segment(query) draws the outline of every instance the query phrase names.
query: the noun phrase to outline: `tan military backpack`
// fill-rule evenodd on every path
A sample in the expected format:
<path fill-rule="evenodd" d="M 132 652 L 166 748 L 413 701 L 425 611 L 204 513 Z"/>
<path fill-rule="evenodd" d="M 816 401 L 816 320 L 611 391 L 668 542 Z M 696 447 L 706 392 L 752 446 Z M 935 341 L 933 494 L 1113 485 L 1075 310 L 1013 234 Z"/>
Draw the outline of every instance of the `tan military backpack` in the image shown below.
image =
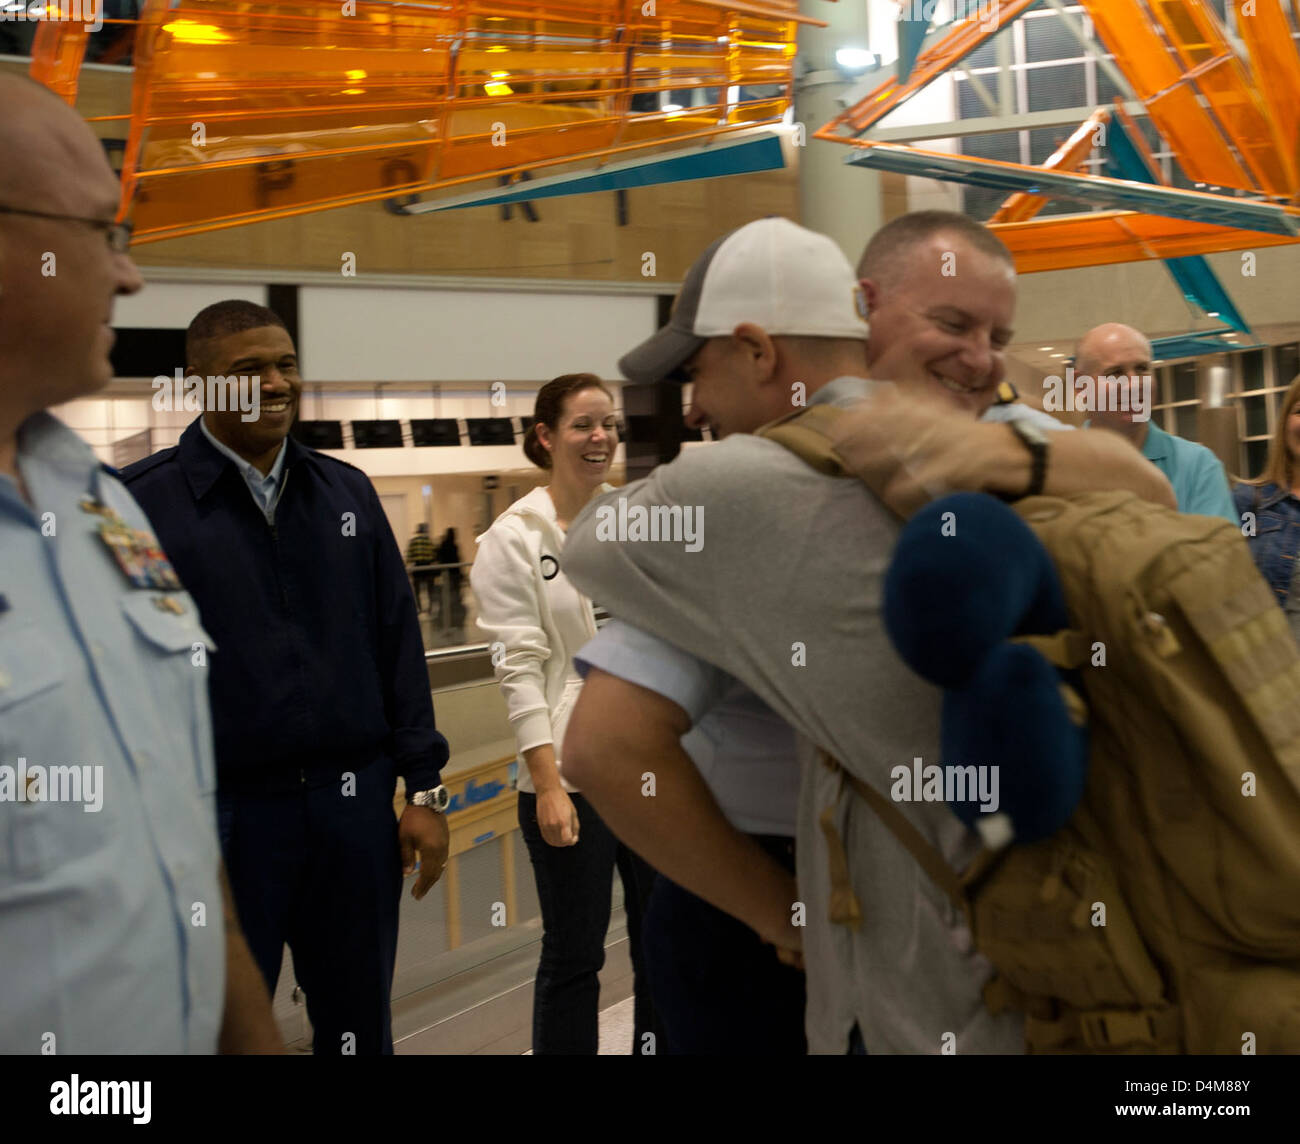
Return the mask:
<path fill-rule="evenodd" d="M 1300 654 L 1287 622 L 1237 528 L 1223 519 L 1177 513 L 1121 492 L 1023 499 L 1014 506 L 1053 557 L 1072 621 L 1068 631 L 1023 640 L 1081 677 L 1090 732 L 1089 772 L 1084 797 L 1067 825 L 1048 840 L 982 853 L 960 878 L 886 797 L 845 772 L 851 783 L 970 921 L 976 946 L 998 970 L 984 997 L 992 1010 L 1022 1010 L 1029 1052 L 1300 1053 Z M 839 411 L 820 404 L 759 432 L 787 446 L 824 473 L 846 475 L 821 431 Z M 847 883 L 832 898 L 845 921 L 854 914 Z M 1105 666 L 1091 666 L 1093 645 L 1105 645 Z"/>

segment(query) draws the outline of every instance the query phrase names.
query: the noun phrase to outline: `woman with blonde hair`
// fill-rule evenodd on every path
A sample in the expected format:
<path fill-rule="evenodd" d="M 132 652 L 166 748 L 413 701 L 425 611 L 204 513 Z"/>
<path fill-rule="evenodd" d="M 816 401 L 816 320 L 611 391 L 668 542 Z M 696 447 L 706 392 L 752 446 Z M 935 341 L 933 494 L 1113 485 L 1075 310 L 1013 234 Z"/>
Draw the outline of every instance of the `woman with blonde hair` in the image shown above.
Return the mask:
<path fill-rule="evenodd" d="M 1253 528 L 1245 529 L 1253 557 L 1286 613 L 1293 632 L 1300 643 L 1300 477 L 1300 375 L 1290 385 L 1279 408 L 1278 423 L 1270 445 L 1267 463 L 1261 476 L 1240 483 L 1233 492 L 1236 509 L 1246 524 L 1252 523 L 1245 514 L 1253 514 Z"/>
<path fill-rule="evenodd" d="M 533 422 L 524 440 L 525 455 L 552 478 L 507 508 L 480 539 L 470 578 L 479 608 L 479 624 L 494 644 L 494 669 L 504 695 L 519 754 L 518 816 L 533 868 L 543 922 L 542 951 L 534 988 L 533 1053 L 596 1054 L 598 1047 L 598 972 L 603 964 L 615 867 L 622 878 L 635 997 L 633 1052 L 653 1052 L 654 1019 L 641 958 L 640 919 L 653 882 L 653 871 L 609 831 L 595 810 L 565 778 L 558 751 L 582 683 L 572 657 L 593 636 L 603 615 L 564 575 L 562 550 L 566 529 L 596 493 L 612 488 L 605 481 L 619 440 L 612 396 L 595 374 L 569 374 L 547 383 L 538 393 Z"/>

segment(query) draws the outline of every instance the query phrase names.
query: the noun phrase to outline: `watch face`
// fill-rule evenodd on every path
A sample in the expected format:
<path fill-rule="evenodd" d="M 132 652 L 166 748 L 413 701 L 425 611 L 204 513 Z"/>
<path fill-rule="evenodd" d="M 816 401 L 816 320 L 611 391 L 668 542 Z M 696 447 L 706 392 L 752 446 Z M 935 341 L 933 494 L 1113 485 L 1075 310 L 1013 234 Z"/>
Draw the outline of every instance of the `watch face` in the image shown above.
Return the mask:
<path fill-rule="evenodd" d="M 439 785 L 438 787 L 416 793 L 411 800 L 413 805 L 422 806 L 440 812 L 445 811 L 450 802 L 450 796 L 445 786 Z"/>

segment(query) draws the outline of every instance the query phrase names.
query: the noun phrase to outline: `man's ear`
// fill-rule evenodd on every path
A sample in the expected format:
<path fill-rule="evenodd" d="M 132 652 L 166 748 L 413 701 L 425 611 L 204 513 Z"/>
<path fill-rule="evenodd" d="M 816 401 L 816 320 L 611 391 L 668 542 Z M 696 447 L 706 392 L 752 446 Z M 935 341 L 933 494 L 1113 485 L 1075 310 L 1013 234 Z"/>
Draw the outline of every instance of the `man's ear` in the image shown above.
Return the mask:
<path fill-rule="evenodd" d="M 734 327 L 732 337 L 735 348 L 744 354 L 747 361 L 753 365 L 761 383 L 769 379 L 775 371 L 777 362 L 777 351 L 771 336 L 761 327 L 753 323 L 745 322 Z"/>
<path fill-rule="evenodd" d="M 873 280 L 861 277 L 858 281 L 870 316 L 880 305 L 881 293 L 878 283 Z"/>

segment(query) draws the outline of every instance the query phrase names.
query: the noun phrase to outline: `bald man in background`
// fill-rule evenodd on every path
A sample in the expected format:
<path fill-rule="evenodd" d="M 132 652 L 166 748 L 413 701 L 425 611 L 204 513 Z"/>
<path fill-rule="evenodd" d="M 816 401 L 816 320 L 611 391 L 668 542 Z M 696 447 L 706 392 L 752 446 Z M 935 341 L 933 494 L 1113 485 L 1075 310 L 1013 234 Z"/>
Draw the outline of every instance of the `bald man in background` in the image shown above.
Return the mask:
<path fill-rule="evenodd" d="M 1080 386 L 1081 379 L 1119 378 L 1147 385 L 1145 402 L 1134 409 L 1135 401 L 1115 402 L 1118 387 L 1107 388 L 1096 382 L 1096 407 L 1085 427 L 1109 429 L 1125 437 L 1170 480 L 1181 512 L 1217 516 L 1240 524 L 1223 466 L 1213 452 L 1204 446 L 1168 433 L 1151 422 L 1152 349 L 1149 340 L 1136 329 L 1117 323 L 1105 323 L 1087 332 L 1077 345 L 1075 365 L 1075 385 Z M 1118 403 L 1129 407 L 1116 409 Z"/>
<path fill-rule="evenodd" d="M 94 133 L 69 106 L 25 76 L 0 76 L 0 348 L 0 951 L 0 1053 L 197 1053 L 283 1050 L 263 983 L 240 932 L 220 865 L 214 805 L 215 782 L 205 660 L 196 664 L 194 649 L 207 643 L 193 601 L 155 553 L 150 523 L 111 470 L 99 463 L 89 445 L 47 410 L 104 388 L 111 376 L 113 298 L 137 292 L 144 283 L 127 253 L 130 230 L 114 222 L 121 188 Z"/>

